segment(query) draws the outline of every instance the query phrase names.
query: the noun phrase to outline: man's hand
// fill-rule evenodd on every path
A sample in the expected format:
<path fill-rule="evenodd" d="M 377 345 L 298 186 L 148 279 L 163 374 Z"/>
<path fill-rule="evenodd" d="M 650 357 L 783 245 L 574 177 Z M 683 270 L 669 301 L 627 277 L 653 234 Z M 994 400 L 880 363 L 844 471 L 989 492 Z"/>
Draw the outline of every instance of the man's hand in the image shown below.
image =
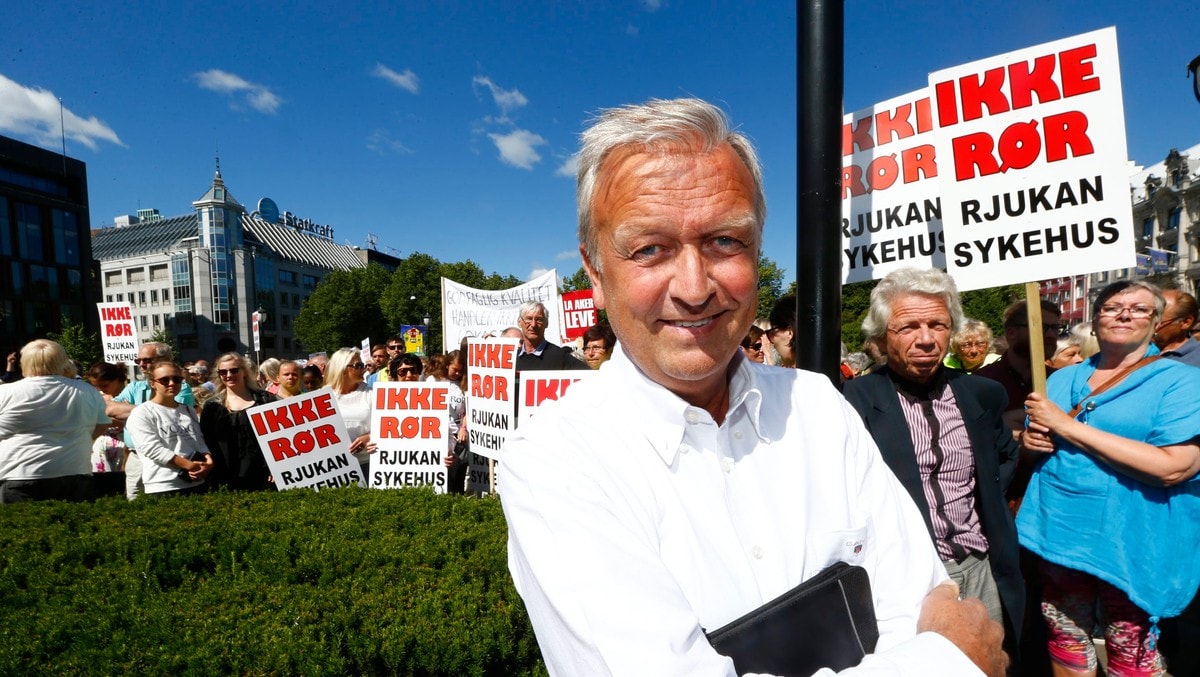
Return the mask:
<path fill-rule="evenodd" d="M 959 599 L 958 585 L 951 580 L 931 590 L 924 600 L 918 622 L 918 632 L 935 632 L 947 638 L 981 669 L 988 677 L 1004 677 L 1009 658 L 1001 648 L 1004 632 L 1000 624 L 990 619 L 984 606 L 978 599 Z"/>

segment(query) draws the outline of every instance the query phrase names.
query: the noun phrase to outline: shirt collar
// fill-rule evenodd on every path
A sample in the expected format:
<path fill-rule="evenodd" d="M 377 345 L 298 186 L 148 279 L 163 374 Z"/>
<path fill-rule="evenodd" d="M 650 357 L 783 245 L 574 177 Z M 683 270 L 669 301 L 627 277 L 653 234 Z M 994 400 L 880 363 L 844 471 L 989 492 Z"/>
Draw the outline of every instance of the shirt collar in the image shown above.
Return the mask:
<path fill-rule="evenodd" d="M 525 354 L 532 354 L 540 357 L 543 352 L 546 348 L 548 344 L 547 340 L 543 338 L 543 339 L 533 351 L 526 351 L 524 348 L 524 341 L 518 344 L 518 356 Z"/>
<path fill-rule="evenodd" d="M 689 404 L 677 395 L 652 380 L 625 355 L 622 343 L 618 342 L 612 356 L 600 374 L 615 381 L 614 389 L 622 390 L 624 405 L 631 415 L 636 415 L 647 441 L 668 467 L 674 462 L 689 425 L 717 425 L 707 410 Z M 770 442 L 764 435 L 760 420 L 763 398 L 760 384 L 753 364 L 739 350 L 733 357 L 732 372 L 729 379 L 729 409 L 725 418 L 727 424 L 737 416 L 747 416 L 760 440 Z"/>

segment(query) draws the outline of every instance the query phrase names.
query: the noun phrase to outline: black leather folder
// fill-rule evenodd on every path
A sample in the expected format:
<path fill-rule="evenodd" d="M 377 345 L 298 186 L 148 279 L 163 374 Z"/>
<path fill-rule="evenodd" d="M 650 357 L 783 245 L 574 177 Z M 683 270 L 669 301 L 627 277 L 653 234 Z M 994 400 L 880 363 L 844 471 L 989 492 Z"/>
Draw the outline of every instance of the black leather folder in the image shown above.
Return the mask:
<path fill-rule="evenodd" d="M 707 635 L 710 642 L 719 654 L 731 657 L 738 674 L 763 673 L 793 677 L 806 677 L 825 667 L 837 671 L 857 665 L 866 654 L 873 652 L 879 636 L 868 574 L 863 568 L 839 561 L 790 591 Z"/>

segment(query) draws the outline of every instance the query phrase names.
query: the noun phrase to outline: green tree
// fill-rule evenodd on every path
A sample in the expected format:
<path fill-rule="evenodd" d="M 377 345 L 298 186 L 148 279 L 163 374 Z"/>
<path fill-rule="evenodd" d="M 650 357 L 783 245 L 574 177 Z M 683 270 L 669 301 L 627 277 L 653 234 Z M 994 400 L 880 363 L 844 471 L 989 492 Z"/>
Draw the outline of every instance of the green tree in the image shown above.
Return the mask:
<path fill-rule="evenodd" d="M 1013 302 L 1024 298 L 1024 286 L 1019 284 L 961 292 L 960 296 L 964 316 L 982 321 L 988 325 L 998 337 L 1003 335 L 1003 318 L 1004 310 Z"/>
<path fill-rule="evenodd" d="M 391 333 L 397 333 L 401 325 L 421 324 L 424 317 L 429 317 L 426 352 L 435 352 L 440 350 L 442 342 L 441 278 L 444 264 L 428 254 L 413 252 L 394 270 L 381 298 L 381 309 Z M 476 265 L 469 261 L 450 266 L 451 273 L 464 275 L 469 278 L 486 280 Z"/>
<path fill-rule="evenodd" d="M 341 347 L 358 347 L 365 336 L 374 344 L 382 341 L 392 334 L 381 307 L 384 294 L 389 284 L 389 272 L 381 266 L 372 264 L 366 267 L 332 272 L 325 276 L 305 302 L 294 322 L 295 337 L 307 351 L 331 353 Z"/>
<path fill-rule="evenodd" d="M 103 357 L 102 346 L 98 335 L 94 332 L 88 333 L 83 324 L 72 322 L 65 314 L 61 319 L 60 324 L 62 328 L 61 332 L 51 332 L 47 334 L 48 338 L 62 345 L 69 357 L 79 363 L 85 370 L 95 363 L 101 361 Z"/>
<path fill-rule="evenodd" d="M 562 278 L 561 290 L 565 292 L 568 291 L 576 291 L 590 289 L 592 288 L 591 280 L 583 266 L 580 266 L 578 270 L 573 274 Z"/>
<path fill-rule="evenodd" d="M 757 318 L 767 318 L 776 301 L 783 295 L 782 290 L 784 271 L 771 259 L 760 253 L 758 261 L 758 305 Z"/>
<path fill-rule="evenodd" d="M 873 280 L 842 285 L 841 338 L 851 352 L 862 350 L 863 340 L 861 325 L 867 314 L 870 304 L 870 294 L 877 284 L 878 280 Z"/>
<path fill-rule="evenodd" d="M 159 328 L 152 334 L 148 340 L 150 342 L 158 342 L 167 344 L 170 347 L 172 355 L 177 359 L 180 354 L 180 349 L 175 336 L 163 328 Z"/>

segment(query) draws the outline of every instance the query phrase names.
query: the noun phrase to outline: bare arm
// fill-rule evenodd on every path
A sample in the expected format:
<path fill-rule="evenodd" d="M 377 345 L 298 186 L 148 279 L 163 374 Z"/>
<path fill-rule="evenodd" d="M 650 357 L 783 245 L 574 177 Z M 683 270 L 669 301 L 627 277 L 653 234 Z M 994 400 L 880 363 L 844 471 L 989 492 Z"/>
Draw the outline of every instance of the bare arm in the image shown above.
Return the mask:
<path fill-rule="evenodd" d="M 1159 447 L 1109 433 L 1076 420 L 1043 395 L 1033 392 L 1026 401 L 1030 423 L 1029 428 L 1035 435 L 1026 434 L 1025 447 L 1035 451 L 1046 451 L 1047 442 L 1036 437 L 1037 433 L 1056 436 L 1088 452 L 1120 472 L 1144 483 L 1160 486 L 1172 486 L 1191 479 L 1200 471 L 1200 446 L 1195 439 L 1186 443 Z"/>
<path fill-rule="evenodd" d="M 106 409 L 105 413 L 116 422 L 122 423 L 126 422 L 135 405 L 123 402 L 119 402 L 110 398 L 106 397 Z"/>
<path fill-rule="evenodd" d="M 929 592 L 923 603 L 918 621 L 918 632 L 936 632 L 949 640 L 989 677 L 1003 677 L 1009 659 L 1001 647 L 1004 634 L 1003 626 L 990 618 L 982 602 L 977 599 L 960 599 L 958 585 L 951 580 L 939 585 Z"/>

